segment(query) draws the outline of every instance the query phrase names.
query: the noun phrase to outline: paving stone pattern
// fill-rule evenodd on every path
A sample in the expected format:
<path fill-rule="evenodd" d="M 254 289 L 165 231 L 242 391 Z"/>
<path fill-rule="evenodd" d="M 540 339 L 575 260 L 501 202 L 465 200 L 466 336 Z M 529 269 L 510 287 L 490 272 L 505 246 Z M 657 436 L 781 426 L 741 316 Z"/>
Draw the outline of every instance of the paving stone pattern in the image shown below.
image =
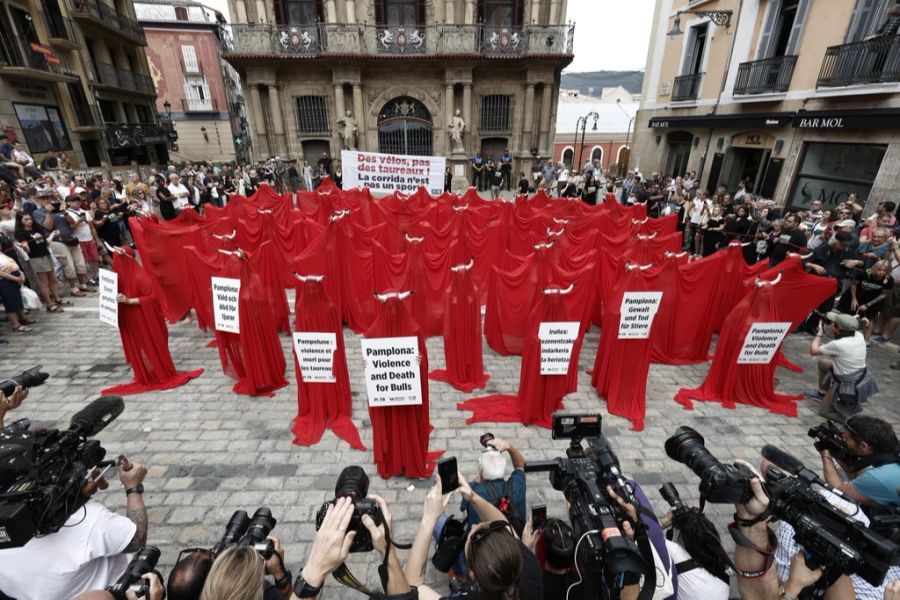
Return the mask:
<path fill-rule="evenodd" d="M 321 503 L 333 497 L 334 481 L 342 468 L 351 464 L 363 465 L 372 475 L 371 491 L 386 497 L 394 517 L 396 540 L 412 541 L 429 481 L 397 478 L 385 482 L 376 476 L 371 452 L 354 451 L 327 430 L 321 442 L 310 448 L 293 445 L 290 428 L 297 409 L 293 367 L 288 369 L 291 385 L 272 398 L 252 398 L 232 393 L 233 381 L 222 374 L 216 349 L 205 347 L 209 338 L 190 323 L 170 327 L 170 346 L 176 365 L 183 370 L 206 368 L 203 376 L 176 390 L 127 397 L 124 413 L 98 436 L 110 455 L 124 454 L 149 466 L 145 498 L 150 520 L 149 543 L 162 549 L 161 567 L 167 572 L 181 547 L 213 545 L 219 539 L 233 511 L 267 505 L 279 521 L 275 531 L 287 549 L 286 561 L 296 574 L 300 570 L 315 532 L 314 516 Z M 686 411 L 672 400 L 680 387 L 696 387 L 705 377 L 709 363 L 687 366 L 652 365 L 649 373 L 646 426 L 643 432 L 631 432 L 627 420 L 607 415 L 604 401 L 596 396 L 585 371 L 593 366 L 600 334 L 595 326 L 588 334 L 581 353 L 578 392 L 565 398 L 567 411 L 599 411 L 625 473 L 639 481 L 661 514 L 667 508 L 656 490 L 663 481 L 673 481 L 685 499 L 696 504 L 698 479 L 687 469 L 664 456 L 663 442 L 682 423 L 701 431 L 710 449 L 725 462 L 739 457 L 758 464 L 762 444 L 777 444 L 819 472 L 822 466 L 805 432 L 820 421 L 811 402 L 801 400 L 797 419 L 742 405 L 733 411 L 711 403 L 695 403 L 694 411 Z M 24 336 L 6 332 L 11 343 L 0 347 L 0 378 L 41 363 L 51 376 L 45 385 L 34 390 L 16 416 L 28 416 L 38 424 L 67 426 L 70 416 L 97 396 L 102 387 L 131 380 L 116 330 L 97 321 L 96 296 L 80 299 L 62 315 L 39 314 L 35 331 Z M 456 402 L 471 397 L 445 384 L 430 382 L 431 449 L 457 456 L 461 470 L 470 477 L 476 475 L 480 433 L 489 431 L 512 442 L 528 459 L 541 460 L 563 455 L 566 442 L 550 440 L 549 430 L 512 424 L 465 424 L 468 414 L 456 410 Z M 900 372 L 887 368 L 898 357 L 896 344 L 872 347 L 869 363 L 881 389 L 866 410 L 899 425 L 897 406 Z M 372 430 L 366 405 L 359 337 L 347 329 L 346 336 L 353 397 L 353 417 L 368 448 L 372 448 Z M 786 342 L 786 356 L 807 369 L 802 375 L 779 368 L 779 391 L 796 394 L 815 387 L 815 363 L 807 353 L 810 337 L 790 334 Z M 485 345 L 485 369 L 492 375 L 485 393 L 517 392 L 520 358 L 499 356 Z M 552 490 L 544 473 L 528 476 L 529 503 L 545 503 L 551 516 L 563 516 L 562 494 Z M 348 563 L 359 578 L 377 587 L 377 557 L 355 554 Z M 125 497 L 117 482 L 96 498 L 124 514 Z M 432 338 L 427 344 L 431 368 L 444 367 L 441 338 Z M 707 512 L 723 528 L 734 509 L 712 505 Z M 362 597 L 330 582 L 322 598 Z M 444 588 L 445 577 L 429 571 L 428 581 Z M 282 336 L 284 351 L 290 357 L 290 338 Z"/>

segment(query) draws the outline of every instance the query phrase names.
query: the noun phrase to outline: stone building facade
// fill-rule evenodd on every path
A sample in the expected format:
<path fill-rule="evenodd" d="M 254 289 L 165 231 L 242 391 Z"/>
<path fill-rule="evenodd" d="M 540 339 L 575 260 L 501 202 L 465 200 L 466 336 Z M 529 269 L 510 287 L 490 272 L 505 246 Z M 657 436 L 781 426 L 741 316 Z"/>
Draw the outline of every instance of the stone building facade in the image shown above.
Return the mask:
<path fill-rule="evenodd" d="M 536 157 L 551 155 L 561 69 L 571 61 L 574 26 L 562 23 L 566 1 L 552 0 L 351 0 L 344 2 L 309 0 L 231 0 L 231 12 L 239 22 L 232 25 L 233 45 L 226 57 L 238 70 L 247 96 L 255 159 L 276 155 L 317 160 L 324 152 L 336 157 L 343 147 L 402 154 L 452 156 L 449 123 L 458 110 L 466 125 L 462 140 L 466 157 L 480 151 L 498 157 L 507 147 L 519 163 Z M 357 132 L 347 145 L 340 132 L 348 115 Z"/>

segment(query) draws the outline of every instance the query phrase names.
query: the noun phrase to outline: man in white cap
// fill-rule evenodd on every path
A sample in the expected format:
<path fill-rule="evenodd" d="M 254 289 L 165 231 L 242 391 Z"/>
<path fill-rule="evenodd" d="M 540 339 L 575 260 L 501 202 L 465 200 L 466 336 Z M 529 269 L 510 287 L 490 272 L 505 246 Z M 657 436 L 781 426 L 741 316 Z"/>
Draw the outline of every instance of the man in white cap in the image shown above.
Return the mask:
<path fill-rule="evenodd" d="M 818 362 L 818 389 L 807 393 L 807 397 L 820 401 L 819 414 L 824 417 L 834 419 L 840 422 L 862 410 L 861 405 L 868 397 L 877 393 L 878 389 L 874 379 L 866 367 L 866 342 L 861 332 L 862 326 L 858 317 L 834 311 L 827 312 L 825 320 L 829 322 L 829 336 L 834 340 L 821 344 L 826 330 L 823 321 L 819 322 L 818 331 L 810 344 L 810 355 L 822 357 Z"/>

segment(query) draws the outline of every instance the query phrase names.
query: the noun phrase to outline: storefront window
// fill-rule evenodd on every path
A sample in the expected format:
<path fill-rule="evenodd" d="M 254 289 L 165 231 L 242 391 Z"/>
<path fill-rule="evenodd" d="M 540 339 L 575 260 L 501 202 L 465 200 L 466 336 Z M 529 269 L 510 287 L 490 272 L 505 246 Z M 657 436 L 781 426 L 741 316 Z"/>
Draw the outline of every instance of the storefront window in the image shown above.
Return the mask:
<path fill-rule="evenodd" d="M 791 208 L 807 208 L 815 200 L 820 200 L 825 208 L 834 207 L 847 200 L 849 194 L 855 192 L 859 194 L 860 202 L 864 204 L 880 168 L 886 149 L 885 145 L 825 143 L 805 143 L 799 171 L 793 185 L 788 204 Z"/>
<path fill-rule="evenodd" d="M 51 150 L 63 151 L 72 149 L 71 142 L 57 106 L 50 106 L 14 103 L 13 105 L 27 144 L 31 153 L 45 152 Z"/>

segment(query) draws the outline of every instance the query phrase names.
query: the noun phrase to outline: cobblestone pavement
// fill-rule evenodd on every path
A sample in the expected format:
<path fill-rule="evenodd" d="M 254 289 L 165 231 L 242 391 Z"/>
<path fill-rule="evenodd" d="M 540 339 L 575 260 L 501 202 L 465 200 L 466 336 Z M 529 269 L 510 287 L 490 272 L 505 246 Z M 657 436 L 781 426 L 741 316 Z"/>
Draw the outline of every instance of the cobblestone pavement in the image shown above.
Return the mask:
<path fill-rule="evenodd" d="M 149 466 L 145 497 L 151 523 L 149 541 L 163 550 L 160 565 L 167 571 L 180 548 L 215 544 L 233 511 L 267 505 L 279 521 L 274 533 L 286 544 L 288 565 L 298 573 L 315 532 L 314 515 L 320 503 L 333 497 L 333 483 L 343 466 L 360 463 L 373 474 L 371 490 L 387 498 L 394 516 L 396 540 L 412 541 L 429 481 L 398 479 L 383 481 L 374 474 L 371 452 L 353 451 L 327 430 L 321 443 L 309 449 L 293 445 L 290 427 L 296 412 L 296 388 L 293 383 L 271 399 L 236 396 L 231 390 L 233 382 L 222 374 L 216 350 L 205 346 L 208 338 L 189 323 L 170 327 L 170 348 L 180 370 L 206 368 L 205 375 L 176 390 L 128 397 L 123 414 L 98 436 L 111 455 L 124 454 Z M 685 498 L 697 503 L 697 477 L 664 455 L 663 443 L 679 424 L 691 425 L 705 435 L 709 448 L 724 461 L 741 457 L 757 464 L 761 445 L 775 443 L 820 471 L 821 465 L 805 431 L 820 421 L 809 401 L 801 401 L 796 419 L 745 406 L 730 411 L 717 404 L 695 403 L 695 411 L 685 411 L 672 400 L 679 387 L 699 385 L 706 373 L 709 363 L 682 367 L 652 365 L 649 374 L 646 430 L 632 433 L 626 420 L 605 414 L 605 403 L 595 395 L 585 371 L 593 365 L 600 333 L 594 327 L 588 334 L 581 354 L 578 392 L 565 399 L 567 411 L 599 411 L 625 472 L 642 484 L 657 508 L 664 512 L 664 503 L 656 490 L 663 481 L 674 481 Z M 41 314 L 32 334 L 5 333 L 11 343 L 0 347 L 0 379 L 40 363 L 51 376 L 12 417 L 27 416 L 38 424 L 67 426 L 70 416 L 95 397 L 102 387 L 130 380 L 130 370 L 123 361 L 117 331 L 98 322 L 95 296 L 79 300 L 62 315 Z M 550 441 L 549 430 L 510 424 L 468 425 L 455 403 L 470 396 L 442 383 L 430 382 L 432 447 L 457 456 L 463 473 L 476 474 L 480 434 L 488 430 L 511 441 L 529 459 L 546 459 L 563 455 L 566 443 Z M 871 347 L 869 363 L 882 391 L 868 406 L 869 412 L 900 426 L 897 407 L 900 372 L 887 368 L 898 357 L 896 344 Z M 802 375 L 779 368 L 780 391 L 796 394 L 815 387 L 815 364 L 808 355 L 809 335 L 790 335 L 786 343 L 786 355 L 807 369 Z M 366 446 L 372 448 L 372 431 L 366 407 L 358 335 L 346 332 L 354 407 L 353 416 Z M 485 369 L 492 375 L 486 393 L 517 391 L 520 358 L 500 356 L 485 346 Z M 562 516 L 562 495 L 550 488 L 545 474 L 528 475 L 530 503 L 546 503 L 552 516 Z M 350 559 L 351 570 L 372 586 L 377 585 L 376 557 L 364 555 Z M 117 482 L 97 498 L 114 509 L 123 509 L 125 498 Z M 445 365 L 440 338 L 427 342 L 432 369 Z M 708 510 L 720 524 L 730 518 L 732 508 L 712 505 Z M 335 587 L 332 580 L 324 598 L 357 597 Z M 442 575 L 429 573 L 429 580 L 442 586 Z M 283 349 L 290 356 L 289 338 L 282 336 Z"/>

